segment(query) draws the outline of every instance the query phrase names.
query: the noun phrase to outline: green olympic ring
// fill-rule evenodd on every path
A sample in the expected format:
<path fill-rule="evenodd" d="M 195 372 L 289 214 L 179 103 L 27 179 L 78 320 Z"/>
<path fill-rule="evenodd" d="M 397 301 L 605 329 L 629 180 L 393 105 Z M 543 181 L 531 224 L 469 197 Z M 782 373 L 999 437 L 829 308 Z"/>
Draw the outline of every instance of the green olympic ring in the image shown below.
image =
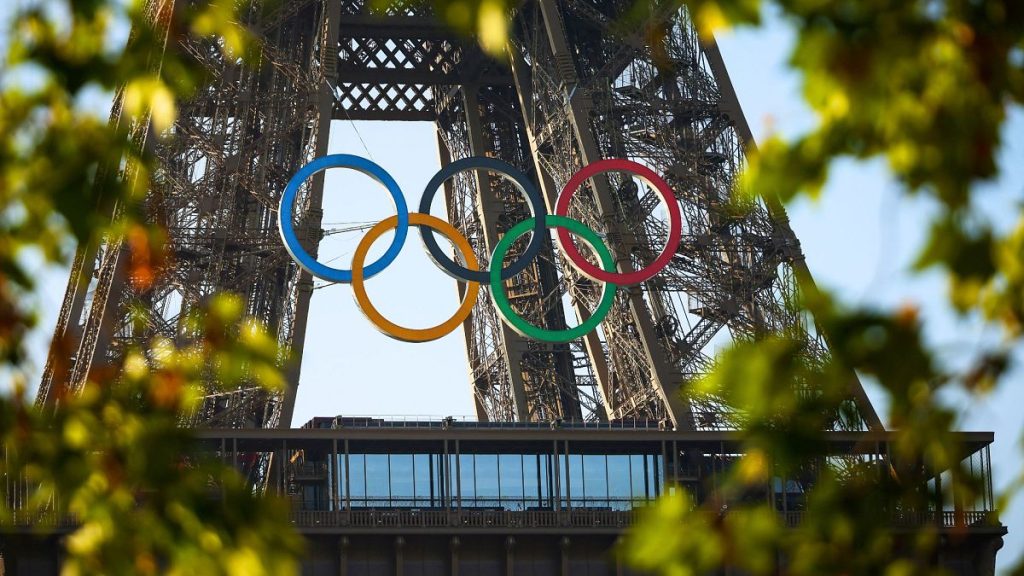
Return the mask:
<path fill-rule="evenodd" d="M 522 336 L 549 343 L 563 343 L 579 338 L 597 327 L 609 312 L 613 304 L 617 287 L 614 283 L 605 282 L 597 309 L 584 321 L 576 327 L 562 330 L 552 330 L 538 327 L 531 324 L 515 312 L 510 303 L 501 276 L 501 265 L 510 247 L 518 238 L 534 228 L 534 219 L 530 218 L 521 222 L 508 231 L 494 248 L 490 273 L 490 284 L 492 298 L 500 315 L 514 330 Z M 547 227 L 552 228 L 560 227 L 578 235 L 595 250 L 605 271 L 614 272 L 616 268 L 613 256 L 599 235 L 580 221 L 565 216 L 547 215 L 546 220 Z"/>

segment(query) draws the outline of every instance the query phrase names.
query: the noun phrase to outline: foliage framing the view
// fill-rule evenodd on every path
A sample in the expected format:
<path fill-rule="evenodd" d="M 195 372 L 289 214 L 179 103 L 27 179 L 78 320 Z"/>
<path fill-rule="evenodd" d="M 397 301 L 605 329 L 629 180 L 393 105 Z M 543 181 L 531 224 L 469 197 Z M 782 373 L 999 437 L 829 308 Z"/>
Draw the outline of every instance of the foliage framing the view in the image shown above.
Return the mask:
<path fill-rule="evenodd" d="M 818 402 L 835 401 L 850 368 L 875 377 L 890 399 L 887 421 L 900 431 L 897 450 L 908 458 L 927 457 L 934 467 L 957 466 L 953 413 L 937 400 L 940 388 L 957 385 L 979 394 L 998 386 L 1024 330 L 1024 217 L 1007 233 L 988 225 L 971 202 L 980 185 L 998 175 L 996 160 L 1008 108 L 1024 101 L 1024 6 L 1017 1 L 801 1 L 770 2 L 797 33 L 790 64 L 803 80 L 805 100 L 817 114 L 817 126 L 791 142 L 776 138 L 761 143 L 743 183 L 744 191 L 784 200 L 819 192 L 835 158 L 884 158 L 906 192 L 933 196 L 941 207 L 918 261 L 919 269 L 940 268 L 949 277 L 951 307 L 1003 328 L 1004 345 L 981 354 L 969 370 L 951 374 L 921 340 L 921 321 L 913 309 L 885 312 L 843 308 L 824 295 L 806 303 L 831 338 L 834 365 L 813 376 L 824 391 Z M 154 67 L 155 49 L 164 50 L 161 30 L 223 38 L 224 50 L 242 54 L 247 34 L 232 23 L 228 3 L 201 4 L 196 11 L 156 11 L 158 25 L 136 4 L 78 0 L 52 4 L 60 14 L 28 9 L 13 21 L 0 101 L 0 203 L 0 354 L 16 382 L 25 360 L 22 340 L 34 323 L 29 297 L 34 289 L 27 260 L 67 261 L 68 238 L 87 243 L 106 233 L 130 237 L 136 280 L 160 271 L 160 233 L 132 220 L 131 204 L 146 190 L 153 160 L 129 145 L 128 121 L 151 123 L 159 131 L 174 122 L 176 99 L 187 97 L 199 82 L 200 74 L 169 42 Z M 73 513 L 82 525 L 68 540 L 68 573 L 286 573 L 294 571 L 298 543 L 273 501 L 256 501 L 226 467 L 180 461 L 191 440 L 174 426 L 178 413 L 189 408 L 207 357 L 271 368 L 273 356 L 260 329 L 241 319 L 236 302 L 226 297 L 195 318 L 195 344 L 179 350 L 165 342 L 152 343 L 160 358 L 136 350 L 102 377 L 123 374 L 115 387 L 92 382 L 57 415 L 41 413 L 24 399 L 24 386 L 0 403 L 0 429 L 12 463 L 42 485 L 40 507 L 56 498 L 59 512 Z M 897 560 L 880 510 L 916 503 L 913 477 L 895 483 L 863 478 L 853 469 L 840 478 L 825 472 L 813 495 L 809 516 L 798 529 L 783 530 L 774 511 L 762 506 L 733 506 L 723 515 L 720 501 L 695 509 L 684 493 L 666 499 L 649 513 L 623 549 L 635 565 L 672 574 L 693 574 L 727 565 L 770 574 L 779 555 L 791 558 L 790 574 L 928 574 L 937 535 L 924 530 Z M 821 453 L 811 407 L 786 384 L 809 378 L 784 339 L 773 339 L 728 351 L 700 391 L 727 397 L 749 414 L 745 456 L 721 490 L 727 497 L 789 472 Z M 484 48 L 499 56 L 507 39 L 508 0 L 443 0 L 439 11 L 457 29 L 477 35 Z M 754 0 L 696 1 L 685 3 L 705 36 L 724 25 L 756 25 L 767 4 Z M 76 99 L 89 88 L 115 92 L 121 87 L 125 121 L 113 126 L 76 106 Z M 104 39 L 115 19 L 134 26 L 133 50 L 111 49 Z M 112 231 L 105 216 L 116 202 L 126 215 Z M 641 3 L 631 16 L 633 26 L 646 23 L 651 3 Z M 107 169 L 124 161 L 132 178 L 121 178 Z M 29 89 L 11 81 L 19 72 L 32 78 Z M 222 494 L 210 500 L 210 479 Z"/>
<path fill-rule="evenodd" d="M 6 486 L 34 486 L 11 520 L 26 520 L 39 528 L 71 518 L 76 524 L 66 539 L 62 574 L 227 574 L 241 576 L 296 573 L 302 542 L 291 526 L 284 502 L 258 496 L 228 464 L 191 457 L 195 447 L 191 432 L 178 427 L 184 415 L 195 409 L 204 383 L 211 379 L 229 387 L 254 380 L 272 389 L 282 386 L 275 341 L 259 326 L 243 317 L 241 300 L 229 295 L 216 296 L 187 320 L 188 344 L 155 339 L 145 349 L 130 350 L 114 365 L 95 367 L 83 389 L 73 394 L 57 391 L 59 410 L 44 410 L 26 399 L 24 336 L 34 327 L 32 270 L 42 261 L 67 263 L 71 245 L 123 238 L 130 252 L 129 280 L 143 293 L 166 264 L 161 231 L 136 217 L 141 197 L 149 188 L 155 160 L 144 153 L 139 134 L 155 138 L 175 122 L 177 99 L 188 97 L 202 81 L 202 70 L 181 51 L 174 37 L 191 34 L 218 42 L 229 57 L 243 53 L 249 35 L 234 23 L 234 3 L 130 2 L 103 0 L 31 3 L 9 22 L 7 55 L 0 73 L 0 214 L 0 353 L 14 392 L 0 399 L 0 441 L 5 447 Z M 108 122 L 81 104 L 92 93 L 117 93 L 118 122 Z M 127 47 L 112 43 L 119 29 L 132 31 Z"/>

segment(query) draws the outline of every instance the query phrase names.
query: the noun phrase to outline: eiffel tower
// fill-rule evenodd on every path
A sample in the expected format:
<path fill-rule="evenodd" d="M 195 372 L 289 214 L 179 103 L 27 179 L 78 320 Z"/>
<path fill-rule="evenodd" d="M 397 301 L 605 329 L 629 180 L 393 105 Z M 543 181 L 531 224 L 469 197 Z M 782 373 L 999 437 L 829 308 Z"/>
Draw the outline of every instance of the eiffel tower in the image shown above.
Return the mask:
<path fill-rule="evenodd" d="M 143 293 L 128 280 L 126 242 L 113 236 L 78 249 L 36 403 L 52 407 L 131 346 L 143 346 L 155 336 L 179 339 L 184 318 L 212 294 L 231 291 L 276 336 L 288 385 L 282 393 L 210 382 L 203 403 L 182 425 L 195 427 L 202 447 L 237 465 L 255 487 L 293 499 L 293 522 L 312 544 L 306 574 L 398 574 L 411 565 L 416 574 L 627 574 L 607 553 L 633 518 L 632 508 L 682 486 L 699 502 L 719 497 L 716 479 L 739 460 L 741 414 L 727 402 L 689 394 L 689 385 L 712 369 L 721 344 L 781 335 L 800 343 L 800 356 L 813 367 L 829 358 L 829 342 L 799 305 L 801 287 L 814 290 L 811 277 L 781 204 L 768 197 L 738 212 L 738 175 L 755 144 L 716 43 L 699 35 L 686 9 L 653 7 L 644 22 L 624 25 L 635 0 L 526 0 L 516 5 L 507 52 L 496 59 L 440 22 L 430 1 L 391 2 L 387 9 L 371 9 L 370 0 L 288 0 L 248 5 L 241 21 L 259 38 L 259 58 L 245 64 L 227 59 L 216 44 L 185 39 L 183 48 L 205 68 L 209 82 L 184 104 L 170 133 L 152 139 L 147 126 L 133 126 L 132 137 L 161 160 L 142 210 L 167 233 L 173 266 Z M 290 429 L 314 281 L 284 250 L 277 227 L 278 205 L 289 179 L 303 165 L 327 153 L 332 120 L 434 121 L 442 167 L 469 156 L 497 157 L 536 182 L 550 211 L 561 188 L 582 167 L 607 158 L 626 158 L 648 167 L 668 183 L 683 217 L 683 239 L 664 271 L 619 293 L 601 328 L 565 345 L 525 339 L 502 321 L 490 300 L 481 297 L 463 326 L 477 421 L 402 422 L 340 417 L 315 418 L 299 430 Z M 603 236 L 622 274 L 647 266 L 665 246 L 667 227 L 659 194 L 623 173 L 595 175 L 586 183 L 569 213 Z M 582 322 L 597 306 L 601 288 L 570 267 L 548 239 L 533 263 L 505 283 L 513 309 L 536 326 L 564 330 L 567 314 Z M 460 172 L 442 184 L 448 220 L 469 240 L 482 267 L 504 233 L 531 214 L 517 188 L 491 172 Z M 969 538 L 966 544 L 944 539 L 943 562 L 959 574 L 991 574 L 1004 529 L 995 518 L 991 482 L 979 502 L 941 502 L 900 519 L 902 530 L 922 524 Z M 836 454 L 890 473 L 892 443 L 855 374 L 850 374 L 847 404 L 830 418 L 825 441 Z M 323 237 L 323 172 L 303 183 L 294 206 L 294 227 L 305 249 L 315 256 Z M 763 492 L 791 527 L 800 522 L 814 473 L 796 478 L 773 478 Z M 965 465 L 983 487 L 991 477 L 990 432 L 960 433 Z M 148 0 L 152 21 L 174 8 L 175 0 Z M 40 567 L 54 556 L 26 545 L 22 552 Z M 942 469 L 930 479 L 941 494 Z"/>
<path fill-rule="evenodd" d="M 290 0 L 270 9 L 254 6 L 243 16 L 262 41 L 260 62 L 246 67 L 225 59 L 215 46 L 197 42 L 185 47 L 208 71 L 211 82 L 182 107 L 170 137 L 149 140 L 161 164 L 144 210 L 167 231 L 174 268 L 141 294 L 126 279 L 124 240 L 113 238 L 79 248 L 55 332 L 55 343 L 37 396 L 40 404 L 52 403 L 58 386 L 81 387 L 93 369 L 117 357 L 128 345 L 146 343 L 155 335 L 179 338 L 181 319 L 208 296 L 222 290 L 243 296 L 246 312 L 272 329 L 281 348 L 299 358 L 303 348 L 313 280 L 283 250 L 275 225 L 276 206 L 289 177 L 303 164 L 326 153 L 331 120 L 434 121 L 442 166 L 466 156 L 491 156 L 517 167 L 537 182 L 549 206 L 574 171 L 601 158 L 628 158 L 652 168 L 671 185 L 684 219 L 684 238 L 668 267 L 656 277 L 621 294 L 599 330 L 569 344 L 544 344 L 522 337 L 502 322 L 489 300 L 481 299 L 464 326 L 477 418 L 483 422 L 653 419 L 682 430 L 735 428 L 737 414 L 724 403 L 688 397 L 685 386 L 712 368 L 715 342 L 785 334 L 800 341 L 807 361 L 822 364 L 829 354 L 826 340 L 798 308 L 798 278 L 810 279 L 799 245 L 779 204 L 766 200 L 742 215 L 732 207 L 737 175 L 754 143 L 716 45 L 701 39 L 684 9 L 653 14 L 647 25 L 627 29 L 620 23 L 633 2 L 526 2 L 517 9 L 507 60 L 494 59 L 435 20 L 429 2 L 402 2 L 375 14 L 360 0 Z M 668 232 L 656 192 L 614 172 L 593 178 L 573 215 L 604 235 L 622 273 L 643 267 L 660 252 Z M 530 212 L 511 183 L 484 172 L 461 172 L 443 184 L 448 218 L 471 242 L 483 266 L 501 235 Z M 600 292 L 558 257 L 549 242 L 533 264 L 516 276 L 509 298 L 519 314 L 547 328 L 565 328 L 564 300 L 584 319 L 595 306 Z M 299 380 L 299 361 L 286 364 L 289 386 L 279 396 L 245 386 L 228 392 L 214 385 L 190 424 L 232 428 L 289 427 Z M 323 173 L 304 185 L 296 205 L 296 229 L 314 255 L 321 237 Z M 879 420 L 855 376 L 851 378 L 850 400 L 858 417 L 833 421 L 834 429 L 882 429 Z M 646 34 L 655 23 L 666 32 L 653 46 Z M 152 1 L 150 10 L 168 9 L 170 2 Z"/>

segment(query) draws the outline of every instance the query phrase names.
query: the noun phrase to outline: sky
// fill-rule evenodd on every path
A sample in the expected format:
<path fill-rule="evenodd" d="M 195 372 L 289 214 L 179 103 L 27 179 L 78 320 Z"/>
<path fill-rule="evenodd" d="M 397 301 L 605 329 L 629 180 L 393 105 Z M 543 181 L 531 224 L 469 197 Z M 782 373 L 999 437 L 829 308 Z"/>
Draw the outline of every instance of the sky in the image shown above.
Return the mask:
<path fill-rule="evenodd" d="M 975 319 L 955 318 L 945 307 L 945 283 L 935 274 L 915 275 L 908 271 L 934 208 L 926 199 L 905 197 L 880 162 L 839 161 L 819 201 L 800 200 L 788 208 L 790 217 L 815 280 L 851 305 L 869 305 L 888 309 L 907 304 L 920 306 L 928 340 L 954 367 L 998 336 Z M 312 300 L 299 389 L 292 425 L 298 426 L 314 416 L 340 415 L 418 416 L 472 415 L 473 409 L 462 332 L 457 331 L 433 343 L 411 344 L 395 341 L 376 331 L 357 309 L 348 286 L 318 286 Z M 719 41 L 729 73 L 757 140 L 772 131 L 792 137 L 814 126 L 814 116 L 801 101 L 799 78 L 784 65 L 794 37 L 778 18 L 769 18 L 761 28 L 737 30 L 720 35 Z M 380 123 L 335 121 L 331 128 L 330 152 L 366 155 L 389 171 L 402 187 L 409 205 L 415 207 L 426 183 L 439 167 L 436 139 L 431 123 Z M 386 316 L 400 324 L 420 327 L 443 321 L 458 305 L 453 283 L 419 249 L 405 249 L 391 267 L 367 283 L 369 297 Z M 992 447 L 996 489 L 1009 483 L 1013 471 L 1021 469 L 1021 407 L 1024 403 L 1022 370 L 1018 367 L 995 393 L 981 400 L 951 393 L 947 399 L 961 413 L 960 429 L 995 431 L 996 440 Z M 354 174 L 329 170 L 325 188 L 325 229 L 334 223 L 375 222 L 394 213 L 385 190 Z M 1000 158 L 1002 178 L 985 188 L 982 206 L 995 222 L 1004 224 L 1021 210 L 1024 189 L 1024 113 L 1014 109 L 1004 131 L 1006 144 Z M 41 367 L 67 280 L 66 269 L 40 267 L 40 328 L 29 339 L 35 368 Z M 1019 503 L 1002 512 L 1002 521 L 1011 527 L 998 561 L 1004 568 L 1024 550 L 1024 504 Z M 323 261 L 337 257 L 336 266 L 348 260 L 359 236 L 340 234 L 329 237 L 321 251 Z M 868 384 L 868 391 L 881 415 L 885 412 L 884 398 Z M 387 235 L 371 251 L 371 258 L 387 247 Z M 442 215 L 441 201 L 436 201 L 433 214 Z M 407 244 L 419 244 L 414 233 Z"/>

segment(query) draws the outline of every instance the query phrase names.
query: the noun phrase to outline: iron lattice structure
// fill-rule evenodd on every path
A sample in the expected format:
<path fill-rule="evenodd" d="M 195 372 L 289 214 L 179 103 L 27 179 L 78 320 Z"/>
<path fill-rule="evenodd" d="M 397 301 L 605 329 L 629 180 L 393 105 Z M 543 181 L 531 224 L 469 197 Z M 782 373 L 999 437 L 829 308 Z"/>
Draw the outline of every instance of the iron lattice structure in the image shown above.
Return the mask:
<path fill-rule="evenodd" d="M 143 293 L 127 281 L 125 242 L 114 237 L 79 249 L 37 401 L 53 403 L 61 387 L 80 388 L 93 370 L 118 356 L 130 344 L 144 345 L 156 334 L 179 340 L 189 337 L 180 319 L 215 291 L 242 295 L 248 313 L 275 331 L 291 386 L 277 396 L 253 386 L 224 390 L 211 382 L 205 402 L 186 424 L 236 428 L 289 427 L 299 376 L 298 369 L 313 283 L 282 248 L 275 224 L 276 205 L 288 178 L 304 163 L 327 152 L 330 120 L 424 120 L 436 122 L 441 164 L 475 154 L 499 157 L 538 181 L 550 208 L 571 173 L 600 158 L 629 158 L 651 167 L 671 184 L 684 218 L 684 240 L 667 269 L 645 284 L 622 291 L 601 329 L 571 344 L 541 344 L 522 337 L 502 323 L 489 299 L 481 298 L 464 328 L 478 418 L 493 421 L 656 419 L 680 429 L 729 429 L 743 418 L 723 402 L 687 396 L 687 384 L 711 368 L 717 345 L 782 333 L 803 343 L 802 353 L 813 366 L 827 359 L 828 345 L 798 304 L 798 277 L 809 277 L 798 244 L 780 207 L 762 202 L 743 212 L 733 209 L 737 177 L 752 140 L 716 45 L 701 41 L 684 9 L 651 13 L 644 25 L 620 25 L 635 1 L 527 0 L 516 9 L 507 61 L 495 61 L 444 27 L 424 2 L 401 2 L 384 12 L 371 13 L 364 0 L 290 0 L 270 8 L 252 5 L 244 21 L 262 41 L 260 61 L 246 65 L 224 59 L 217 45 L 202 41 L 185 47 L 208 70 L 210 81 L 182 110 L 170 134 L 148 140 L 162 165 L 143 204 L 146 215 L 167 230 L 173 267 Z M 622 272 L 642 266 L 660 251 L 667 233 L 657 194 L 642 183 L 615 173 L 594 177 L 574 200 L 570 214 L 605 236 Z M 488 173 L 461 173 L 444 184 L 447 217 L 472 243 L 483 266 L 500 235 L 529 214 L 523 200 L 509 183 Z M 579 320 L 595 307 L 600 288 L 565 264 L 549 243 L 535 263 L 506 283 L 513 306 L 530 321 L 552 328 L 565 327 L 567 311 Z M 297 230 L 313 255 L 322 236 L 322 173 L 304 185 L 297 207 Z M 880 424 L 859 383 L 851 376 L 850 398 L 856 418 L 834 418 L 833 429 L 878 429 Z M 151 0 L 152 10 L 170 9 L 173 0 Z M 664 36 L 645 34 L 656 26 Z"/>

